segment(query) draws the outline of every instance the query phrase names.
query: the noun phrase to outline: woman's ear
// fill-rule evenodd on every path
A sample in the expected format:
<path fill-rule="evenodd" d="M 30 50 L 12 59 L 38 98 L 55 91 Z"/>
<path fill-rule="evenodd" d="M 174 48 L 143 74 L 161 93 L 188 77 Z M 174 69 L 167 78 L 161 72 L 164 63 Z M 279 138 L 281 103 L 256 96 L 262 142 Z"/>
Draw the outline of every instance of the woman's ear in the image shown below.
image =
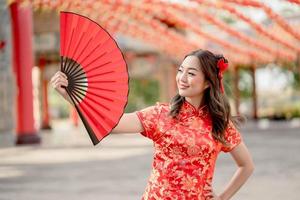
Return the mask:
<path fill-rule="evenodd" d="M 204 86 L 205 84 L 204 89 L 206 89 L 210 87 L 208 81 L 206 80 L 205 79 Z"/>

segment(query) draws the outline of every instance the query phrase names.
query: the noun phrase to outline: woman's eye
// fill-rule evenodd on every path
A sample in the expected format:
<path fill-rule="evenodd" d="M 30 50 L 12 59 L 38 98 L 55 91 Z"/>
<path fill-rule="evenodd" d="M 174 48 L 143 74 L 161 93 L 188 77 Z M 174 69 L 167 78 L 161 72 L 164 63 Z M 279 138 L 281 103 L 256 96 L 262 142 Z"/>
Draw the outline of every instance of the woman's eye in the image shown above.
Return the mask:
<path fill-rule="evenodd" d="M 182 70 L 180 69 L 176 70 L 179 72 L 182 72 Z"/>
<path fill-rule="evenodd" d="M 187 73 L 190 75 L 195 76 L 195 74 L 193 73 Z"/>

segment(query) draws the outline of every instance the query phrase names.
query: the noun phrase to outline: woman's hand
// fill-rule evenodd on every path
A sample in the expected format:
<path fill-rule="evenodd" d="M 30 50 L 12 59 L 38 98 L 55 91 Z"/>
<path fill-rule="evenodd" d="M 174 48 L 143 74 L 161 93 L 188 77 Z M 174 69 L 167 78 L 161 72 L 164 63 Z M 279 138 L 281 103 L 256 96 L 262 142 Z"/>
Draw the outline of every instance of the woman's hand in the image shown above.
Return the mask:
<path fill-rule="evenodd" d="M 211 197 L 211 200 L 223 200 L 221 197 L 216 194 L 214 193 L 216 192 L 211 191 L 211 193 L 209 193 L 209 197 Z"/>
<path fill-rule="evenodd" d="M 68 86 L 68 82 L 67 77 L 63 72 L 59 71 L 54 74 L 50 81 L 50 82 L 53 88 L 61 95 L 67 100 L 70 102 L 71 102 L 69 98 L 65 88 L 61 87 L 63 86 L 66 87 Z"/>
<path fill-rule="evenodd" d="M 212 200 L 222 200 L 220 196 L 215 195 Z"/>

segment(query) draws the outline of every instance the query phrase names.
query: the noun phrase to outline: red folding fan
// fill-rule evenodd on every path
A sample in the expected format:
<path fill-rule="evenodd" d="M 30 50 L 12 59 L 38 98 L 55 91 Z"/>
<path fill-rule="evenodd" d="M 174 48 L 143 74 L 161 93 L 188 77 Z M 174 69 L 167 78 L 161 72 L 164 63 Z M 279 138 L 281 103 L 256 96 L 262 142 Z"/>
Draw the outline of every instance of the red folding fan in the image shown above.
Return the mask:
<path fill-rule="evenodd" d="M 129 79 L 127 66 L 123 56 L 117 44 L 109 34 L 100 25 L 88 18 L 75 13 L 67 12 L 61 12 L 60 17 L 60 36 L 61 42 L 60 46 L 61 62 L 61 71 L 67 75 L 69 84 L 66 90 L 74 104 L 79 115 L 94 145 L 98 144 L 104 137 L 108 135 L 111 131 L 118 123 L 122 115 L 127 104 L 129 87 L 128 86 Z"/>

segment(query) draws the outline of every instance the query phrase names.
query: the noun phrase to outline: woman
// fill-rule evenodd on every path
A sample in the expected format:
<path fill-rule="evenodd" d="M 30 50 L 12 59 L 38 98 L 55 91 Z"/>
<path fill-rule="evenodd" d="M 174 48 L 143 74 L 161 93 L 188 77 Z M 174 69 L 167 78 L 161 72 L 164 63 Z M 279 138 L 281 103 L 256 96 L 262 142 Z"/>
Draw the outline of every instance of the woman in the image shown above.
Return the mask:
<path fill-rule="evenodd" d="M 215 55 L 209 51 L 205 50 L 197 50 L 187 55 L 178 69 L 176 79 L 178 90 L 178 94 L 172 99 L 170 103 L 158 103 L 155 105 L 133 113 L 127 113 L 123 115 L 118 124 L 111 133 L 134 133 L 141 132 L 141 134 L 153 140 L 155 149 L 151 175 L 145 192 L 142 200 L 227 200 L 231 198 L 245 182 L 252 173 L 254 169 L 253 161 L 241 136 L 234 124 L 235 120 L 230 113 L 230 107 L 223 90 L 222 79 L 222 74 L 227 66 L 227 61 L 222 55 Z M 238 167 L 236 172 L 221 194 L 217 195 L 213 192 L 212 183 L 216 160 L 218 155 L 221 151 L 230 153 Z M 51 81 L 54 88 L 66 99 L 71 102 L 62 86 L 67 86 L 68 82 L 65 75 L 58 71 L 53 77 Z"/>

